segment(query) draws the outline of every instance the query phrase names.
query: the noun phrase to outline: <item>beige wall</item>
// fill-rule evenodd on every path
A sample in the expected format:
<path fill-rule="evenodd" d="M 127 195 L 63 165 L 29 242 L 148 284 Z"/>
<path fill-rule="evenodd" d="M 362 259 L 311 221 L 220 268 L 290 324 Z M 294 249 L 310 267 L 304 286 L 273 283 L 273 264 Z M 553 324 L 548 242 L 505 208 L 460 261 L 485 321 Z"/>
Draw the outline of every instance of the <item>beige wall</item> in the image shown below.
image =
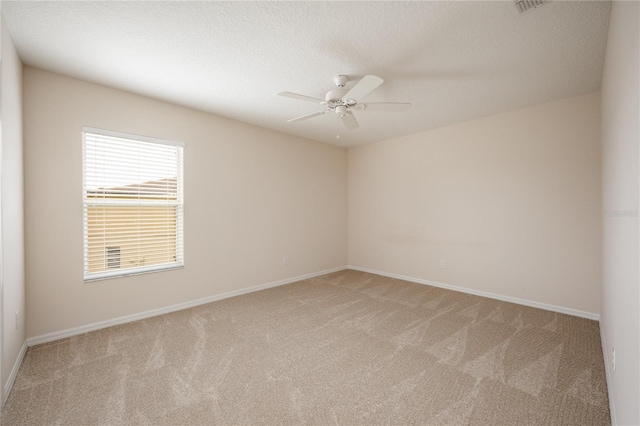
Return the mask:
<path fill-rule="evenodd" d="M 599 94 L 592 93 L 365 146 L 350 149 L 348 166 L 349 218 L 349 265 L 436 282 L 596 314 L 600 312 L 600 255 L 601 233 Z M 440 260 L 446 260 L 446 269 L 440 268 Z"/>
<path fill-rule="evenodd" d="M 633 213 L 629 216 L 625 211 L 635 211 L 639 208 L 640 116 L 640 7 L 638 2 L 623 2 L 615 1 L 612 5 L 602 87 L 603 197 L 603 209 L 611 211 L 621 211 L 621 215 L 605 216 L 603 228 L 603 309 L 601 323 L 603 342 L 610 381 L 609 386 L 612 414 L 620 425 L 640 424 L 640 334 L 639 217 Z M 616 348 L 616 372 L 611 367 L 612 348 Z"/>
<path fill-rule="evenodd" d="M 1 106 L 2 138 L 1 190 L 2 215 L 1 219 L 2 251 L 1 265 L 3 289 L 3 324 L 2 385 L 5 387 L 25 341 L 25 276 L 23 204 L 23 147 L 22 124 L 22 65 L 6 25 L 2 21 L 1 28 L 2 33 L 1 42 L 2 89 Z M 16 312 L 19 312 L 19 322 L 16 328 Z"/>
<path fill-rule="evenodd" d="M 286 135 L 227 119 L 32 68 L 25 66 L 24 81 L 25 125 L 25 151 L 27 298 L 27 335 L 31 337 L 284 279 L 346 265 L 347 256 L 347 195 L 346 191 L 347 155 L 345 149 Z M 184 142 L 185 240 L 185 269 L 83 284 L 81 134 L 82 125 Z M 289 256 L 288 266 L 283 266 L 283 256 Z"/>

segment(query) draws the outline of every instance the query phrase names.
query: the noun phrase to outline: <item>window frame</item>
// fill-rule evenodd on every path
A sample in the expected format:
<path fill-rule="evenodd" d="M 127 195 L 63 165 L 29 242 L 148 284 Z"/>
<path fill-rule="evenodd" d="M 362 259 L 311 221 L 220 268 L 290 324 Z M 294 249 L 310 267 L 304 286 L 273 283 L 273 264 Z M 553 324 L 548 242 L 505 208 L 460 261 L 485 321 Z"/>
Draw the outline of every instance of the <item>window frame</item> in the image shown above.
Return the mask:
<path fill-rule="evenodd" d="M 82 126 L 81 130 L 82 148 L 82 197 L 83 219 L 83 275 L 84 283 L 114 278 L 120 278 L 135 275 L 159 272 L 184 268 L 184 143 L 122 132 L 103 129 L 87 126 Z M 90 199 L 87 196 L 86 138 L 86 134 L 123 139 L 133 142 L 147 143 L 170 146 L 177 148 L 176 155 L 177 166 L 176 199 L 173 203 L 159 203 L 152 201 L 137 200 L 137 202 L 121 200 L 113 200 L 101 203 L 98 198 Z M 151 207 L 161 205 L 176 205 L 176 251 L 173 262 L 153 265 L 114 269 L 109 268 L 106 262 L 107 248 L 113 248 L 105 246 L 105 266 L 103 271 L 97 272 L 89 272 L 88 248 L 89 244 L 88 209 L 90 205 L 97 206 L 122 205 Z"/>

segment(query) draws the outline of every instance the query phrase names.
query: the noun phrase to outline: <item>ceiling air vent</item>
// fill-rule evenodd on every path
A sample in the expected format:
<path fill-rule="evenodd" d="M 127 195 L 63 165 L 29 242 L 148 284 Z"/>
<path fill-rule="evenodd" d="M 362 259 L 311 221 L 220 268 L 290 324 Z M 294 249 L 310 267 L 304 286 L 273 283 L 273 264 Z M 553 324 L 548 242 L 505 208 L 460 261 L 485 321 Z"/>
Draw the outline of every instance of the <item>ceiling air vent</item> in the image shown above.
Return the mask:
<path fill-rule="evenodd" d="M 545 3 L 546 3 L 547 0 L 514 0 L 515 2 L 516 7 L 519 13 L 523 13 L 531 9 L 533 9 Z"/>

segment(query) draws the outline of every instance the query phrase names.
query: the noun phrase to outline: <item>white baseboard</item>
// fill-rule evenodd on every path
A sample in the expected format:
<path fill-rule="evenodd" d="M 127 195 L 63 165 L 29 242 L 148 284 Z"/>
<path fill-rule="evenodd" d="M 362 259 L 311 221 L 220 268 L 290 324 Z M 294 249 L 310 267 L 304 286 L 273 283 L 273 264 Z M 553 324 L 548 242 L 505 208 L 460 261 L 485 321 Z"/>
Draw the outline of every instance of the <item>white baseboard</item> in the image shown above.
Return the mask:
<path fill-rule="evenodd" d="M 195 300 L 165 307 L 98 322 L 28 338 L 26 344 L 32 346 L 57 340 L 105 328 L 113 326 L 132 322 L 205 304 L 224 299 L 291 283 L 342 270 L 347 269 L 347 265 L 317 272 L 267 283 L 247 288 L 224 293 Z"/>
<path fill-rule="evenodd" d="M 522 305 L 541 309 L 570 315 L 598 321 L 600 318 L 600 314 L 591 313 L 569 308 L 532 301 L 503 295 L 441 283 L 428 280 L 379 271 L 352 265 L 347 266 L 350 269 L 403 280 L 417 283 L 451 290 L 475 295 L 490 298 Z"/>
<path fill-rule="evenodd" d="M 601 342 L 603 353 L 604 366 L 605 370 L 606 381 L 608 392 L 609 403 L 611 422 L 612 426 L 616 426 L 617 424 L 616 414 L 613 393 L 613 388 L 611 366 L 611 351 L 608 345 L 603 331 L 602 322 L 600 322 L 600 330 Z"/>
<path fill-rule="evenodd" d="M 445 284 L 427 280 L 360 267 L 353 265 L 338 267 L 255 286 L 165 307 L 98 322 L 28 338 L 26 342 L 27 347 L 57 340 L 97 330 L 177 311 L 252 292 L 287 284 L 346 269 L 351 269 L 403 280 L 495 299 L 575 316 L 599 321 L 600 315 L 562 307 L 471 289 Z"/>
<path fill-rule="evenodd" d="M 10 393 L 23 360 L 28 346 L 27 341 L 25 341 L 22 346 L 5 385 L 3 391 L 4 391 L 3 396 L 2 405 L 3 407 Z"/>

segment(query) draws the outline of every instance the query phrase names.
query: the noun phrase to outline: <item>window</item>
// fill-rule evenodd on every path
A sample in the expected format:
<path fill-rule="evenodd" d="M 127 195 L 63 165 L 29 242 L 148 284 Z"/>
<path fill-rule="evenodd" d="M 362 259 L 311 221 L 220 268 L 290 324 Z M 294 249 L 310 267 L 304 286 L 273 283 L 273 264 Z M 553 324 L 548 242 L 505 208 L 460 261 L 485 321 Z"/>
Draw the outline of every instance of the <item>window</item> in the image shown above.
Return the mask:
<path fill-rule="evenodd" d="M 183 266 L 183 145 L 179 143 L 85 127 L 83 133 L 84 268 L 84 281 L 155 271 Z"/>

